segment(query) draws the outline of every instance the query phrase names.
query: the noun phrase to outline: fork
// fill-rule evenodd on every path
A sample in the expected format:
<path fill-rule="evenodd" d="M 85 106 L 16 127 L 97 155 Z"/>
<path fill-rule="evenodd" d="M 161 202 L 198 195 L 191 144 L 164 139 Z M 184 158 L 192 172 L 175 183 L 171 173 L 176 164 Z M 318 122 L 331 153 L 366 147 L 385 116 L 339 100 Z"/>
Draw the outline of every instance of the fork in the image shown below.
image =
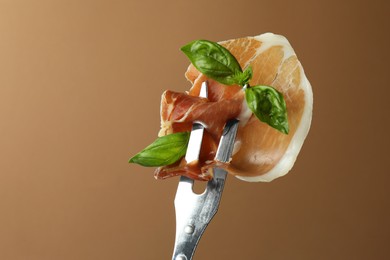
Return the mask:
<path fill-rule="evenodd" d="M 220 202 L 227 174 L 224 169 L 216 167 L 214 170 L 214 175 L 212 180 L 208 181 L 205 191 L 201 194 L 195 194 L 193 191 L 194 180 L 181 175 L 174 202 L 176 215 L 176 233 L 174 251 L 172 260 L 191 260 L 201 237 L 209 223 L 216 213 Z M 230 160 L 237 131 L 239 121 L 233 118 L 226 123 L 220 140 L 215 159 L 221 162 L 229 162 Z M 198 159 L 201 146 L 204 129 L 203 125 L 195 122 L 193 124 L 189 142 L 185 158 L 188 163 Z M 202 83 L 202 86 L 199 97 L 207 97 L 207 81 Z"/>

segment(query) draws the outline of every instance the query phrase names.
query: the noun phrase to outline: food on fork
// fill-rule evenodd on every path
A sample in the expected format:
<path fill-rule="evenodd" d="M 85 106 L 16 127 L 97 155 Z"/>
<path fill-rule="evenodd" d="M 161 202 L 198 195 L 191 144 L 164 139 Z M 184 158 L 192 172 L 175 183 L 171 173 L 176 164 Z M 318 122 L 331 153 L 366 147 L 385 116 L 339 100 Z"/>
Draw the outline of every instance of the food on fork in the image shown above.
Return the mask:
<path fill-rule="evenodd" d="M 180 93 L 168 90 L 162 95 L 161 106 L 161 129 L 157 140 L 138 154 L 131 158 L 130 162 L 137 163 L 146 166 L 159 166 L 154 175 L 160 179 L 178 175 L 182 175 L 199 180 L 211 180 L 215 166 L 221 167 L 242 180 L 249 181 L 270 181 L 287 173 L 292 167 L 307 135 L 311 123 L 313 98 L 310 84 L 305 75 L 302 66 L 286 38 L 272 33 L 268 33 L 257 36 L 235 39 L 218 43 L 202 40 L 192 42 L 181 49 L 192 62 L 185 75 L 192 85 L 188 93 Z M 225 122 L 233 118 L 239 119 L 240 123 L 231 161 L 227 164 L 214 160 L 215 155 Z M 183 157 L 187 147 L 189 135 L 193 122 L 201 122 L 206 128 L 198 161 L 187 163 Z M 198 97 L 201 85 L 206 80 L 208 84 L 208 98 Z"/>

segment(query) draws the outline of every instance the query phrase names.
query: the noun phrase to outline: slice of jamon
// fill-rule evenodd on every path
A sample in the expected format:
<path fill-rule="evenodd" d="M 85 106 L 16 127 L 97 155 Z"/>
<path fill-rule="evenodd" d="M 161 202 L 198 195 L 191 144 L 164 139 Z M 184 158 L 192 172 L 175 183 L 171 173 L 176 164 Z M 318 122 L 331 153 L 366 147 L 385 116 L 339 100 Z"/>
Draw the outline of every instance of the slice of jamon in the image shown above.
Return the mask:
<path fill-rule="evenodd" d="M 233 54 L 244 69 L 250 65 L 253 70 L 253 77 L 250 82 L 250 86 L 261 85 L 272 86 L 282 93 L 286 102 L 290 132 L 287 136 L 262 122 L 247 109 L 243 90 L 237 86 L 226 86 L 212 80 L 208 79 L 191 65 L 186 72 L 186 77 L 193 85 L 188 94 L 167 91 L 163 94 L 161 106 L 161 125 L 160 136 L 175 132 L 190 131 L 193 121 L 202 122 L 206 127 L 206 133 L 200 157 L 198 162 L 188 165 L 184 159 L 176 164 L 157 169 L 156 178 L 164 178 L 177 175 L 185 175 L 194 179 L 205 180 L 212 178 L 212 167 L 216 164 L 213 160 L 222 130 L 226 121 L 232 118 L 240 118 L 240 123 L 231 162 L 222 166 L 230 173 L 243 180 L 250 181 L 270 181 L 287 173 L 292 167 L 307 135 L 311 123 L 313 98 L 310 84 L 305 75 L 302 67 L 286 37 L 269 33 L 253 37 L 248 37 L 226 41 L 221 43 Z M 197 97 L 199 93 L 201 84 L 206 79 L 209 83 L 209 95 L 207 99 Z"/>
<path fill-rule="evenodd" d="M 232 118 L 240 117 L 240 112 L 245 101 L 244 97 L 244 93 L 240 86 L 226 86 L 207 78 L 208 84 L 208 98 L 202 98 L 198 97 L 198 93 L 193 97 L 195 89 L 189 94 L 173 92 L 168 90 L 162 95 L 161 108 L 161 129 L 158 136 L 161 136 L 177 132 L 191 131 L 193 122 L 200 122 L 204 125 L 206 129 L 203 140 L 199 160 L 190 164 L 187 164 L 184 158 L 177 164 L 159 168 L 156 172 L 156 177 L 161 179 L 177 175 L 184 175 L 193 179 L 202 180 L 209 180 L 212 176 L 212 168 L 217 148 L 222 131 L 226 121 Z"/>

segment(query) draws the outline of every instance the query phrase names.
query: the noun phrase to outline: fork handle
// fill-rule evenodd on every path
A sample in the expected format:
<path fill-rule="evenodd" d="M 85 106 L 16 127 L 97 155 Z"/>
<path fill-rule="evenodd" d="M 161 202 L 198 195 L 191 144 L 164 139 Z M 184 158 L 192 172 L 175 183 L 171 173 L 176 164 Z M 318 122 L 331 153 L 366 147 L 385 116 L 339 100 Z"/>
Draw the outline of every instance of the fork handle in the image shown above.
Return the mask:
<path fill-rule="evenodd" d="M 201 237 L 209 223 L 216 213 L 221 199 L 227 173 L 224 169 L 214 168 L 214 178 L 208 182 L 207 187 L 204 193 L 200 195 L 194 195 L 194 199 L 189 201 L 184 205 L 175 202 L 176 216 L 176 220 L 185 220 L 181 222 L 177 222 L 176 229 L 176 235 L 174 251 L 172 260 L 191 260 Z M 192 210 L 183 210 L 183 207 L 187 207 Z M 180 215 L 182 211 L 185 216 Z"/>

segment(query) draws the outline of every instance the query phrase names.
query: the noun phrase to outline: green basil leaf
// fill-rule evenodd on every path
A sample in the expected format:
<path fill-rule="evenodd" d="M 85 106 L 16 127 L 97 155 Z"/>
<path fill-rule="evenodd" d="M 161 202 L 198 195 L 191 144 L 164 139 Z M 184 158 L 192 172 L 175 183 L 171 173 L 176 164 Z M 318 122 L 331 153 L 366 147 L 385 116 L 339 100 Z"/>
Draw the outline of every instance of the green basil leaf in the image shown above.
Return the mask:
<path fill-rule="evenodd" d="M 200 72 L 204 74 L 208 77 L 226 85 L 234 85 L 240 83 L 237 79 L 237 75 L 242 74 L 242 69 L 235 57 L 225 48 L 217 43 L 205 40 L 196 40 L 182 47 L 181 50 L 185 53 L 192 63 Z"/>
<path fill-rule="evenodd" d="M 160 137 L 157 139 L 150 145 L 130 159 L 128 163 L 135 163 L 139 164 L 143 166 L 155 167 L 164 166 L 172 164 L 176 162 L 185 155 L 188 144 L 190 133 L 188 132 L 181 132 Z"/>
<path fill-rule="evenodd" d="M 245 89 L 246 101 L 248 106 L 252 111 L 261 121 L 266 123 L 285 134 L 288 134 L 289 130 L 286 105 L 282 94 L 275 89 L 271 87 L 267 86 L 256 86 Z"/>

